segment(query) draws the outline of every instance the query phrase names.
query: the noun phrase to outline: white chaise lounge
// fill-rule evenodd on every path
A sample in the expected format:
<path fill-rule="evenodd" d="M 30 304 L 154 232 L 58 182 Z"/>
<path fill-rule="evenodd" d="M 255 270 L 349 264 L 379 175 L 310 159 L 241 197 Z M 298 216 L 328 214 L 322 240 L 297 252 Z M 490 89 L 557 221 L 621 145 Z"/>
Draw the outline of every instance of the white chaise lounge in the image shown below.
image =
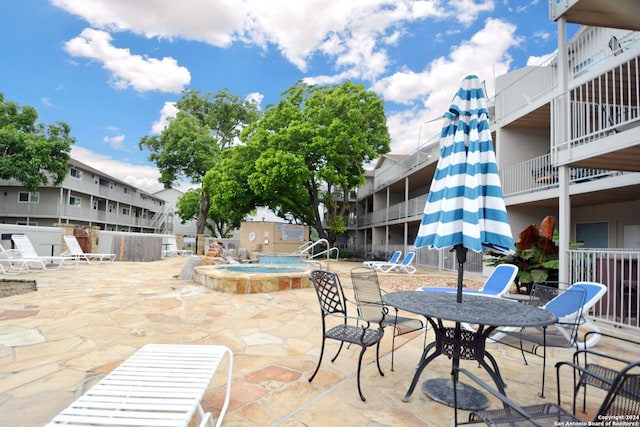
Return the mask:
<path fill-rule="evenodd" d="M 233 355 L 230 349 L 225 346 L 211 345 L 190 345 L 150 344 L 144 346 L 56 416 L 46 427 L 66 425 L 81 426 L 163 426 L 167 427 L 208 426 L 220 426 L 228 407 L 232 377 Z M 228 366 L 225 398 L 215 424 L 211 413 L 204 411 L 201 401 L 226 354 L 228 361 Z"/>
<path fill-rule="evenodd" d="M 162 257 L 179 256 L 188 256 L 193 254 L 193 251 L 185 249 L 178 249 L 177 242 L 175 237 L 167 237 L 163 243 L 166 248 L 162 252 Z"/>
<path fill-rule="evenodd" d="M 77 240 L 75 236 L 65 235 L 64 239 L 68 249 L 62 253 L 63 256 L 67 256 L 76 258 L 80 260 L 86 261 L 87 263 L 96 262 L 100 263 L 105 262 L 113 262 L 116 256 L 115 254 L 101 253 L 90 253 L 84 252 L 82 248 Z"/>
<path fill-rule="evenodd" d="M 77 262 L 77 259 L 71 257 L 61 256 L 40 256 L 35 249 L 27 236 L 22 234 L 12 234 L 11 238 L 17 250 L 20 251 L 22 257 L 28 261 L 29 268 L 37 267 L 41 267 L 48 270 L 53 269 L 59 269 L 62 267 L 74 267 Z"/>

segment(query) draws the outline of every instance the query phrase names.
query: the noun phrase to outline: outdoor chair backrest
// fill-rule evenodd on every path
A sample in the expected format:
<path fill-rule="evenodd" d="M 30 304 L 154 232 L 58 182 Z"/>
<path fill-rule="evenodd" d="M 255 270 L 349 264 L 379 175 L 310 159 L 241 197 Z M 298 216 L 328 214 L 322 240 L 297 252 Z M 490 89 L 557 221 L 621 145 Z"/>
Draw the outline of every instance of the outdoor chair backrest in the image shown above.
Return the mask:
<path fill-rule="evenodd" d="M 573 285 L 564 290 L 556 290 L 558 294 L 542 306 L 547 310 L 555 314 L 560 319 L 574 319 L 581 316 L 587 292 L 586 289 L 576 285 Z M 535 286 L 532 295 L 534 299 L 539 298 L 543 298 L 541 294 L 549 295 L 550 291 L 548 286 Z"/>
<path fill-rule="evenodd" d="M 63 237 L 70 253 L 73 255 L 84 255 L 84 250 L 83 252 L 82 248 L 75 237 L 68 235 L 63 236 Z"/>
<path fill-rule="evenodd" d="M 576 282 L 564 291 L 562 291 L 551 300 L 544 304 L 544 308 L 555 313 L 560 319 L 565 318 L 573 318 L 577 316 L 586 315 L 591 308 L 598 302 L 607 291 L 606 286 L 600 283 L 594 282 Z M 582 291 L 582 298 L 580 302 L 580 297 L 573 294 L 563 295 L 567 290 L 578 289 Z M 544 291 L 548 292 L 546 287 L 539 290 L 538 292 Z M 545 296 L 540 296 L 541 300 Z"/>
<path fill-rule="evenodd" d="M 388 262 L 391 263 L 397 263 L 400 259 L 402 256 L 402 251 L 395 251 L 390 258 Z"/>
<path fill-rule="evenodd" d="M 606 397 L 599 410 L 595 420 L 613 419 L 608 417 L 622 416 L 621 420 L 630 420 L 623 416 L 633 416 L 633 422 L 628 425 L 637 425 L 640 412 L 640 362 L 636 362 L 629 365 L 620 372 L 614 381 Z"/>
<path fill-rule="evenodd" d="M 413 261 L 416 255 L 417 254 L 413 251 L 411 251 L 407 253 L 405 257 L 401 263 L 401 265 L 405 266 L 410 265 Z"/>
<path fill-rule="evenodd" d="M 479 290 L 481 293 L 493 295 L 501 295 L 507 292 L 519 270 L 519 268 L 512 264 L 499 264 L 494 270 L 484 284 Z"/>
<path fill-rule="evenodd" d="M 383 321 L 386 314 L 386 310 L 383 303 L 381 291 L 376 271 L 370 268 L 356 268 L 351 270 L 351 278 L 359 317 L 365 320 L 379 324 Z"/>
<path fill-rule="evenodd" d="M 167 252 L 176 252 L 178 251 L 177 242 L 175 237 L 167 237 Z"/>
<path fill-rule="evenodd" d="M 34 259 L 40 258 L 28 237 L 26 235 L 16 234 L 12 234 L 11 238 L 14 243 L 16 247 L 21 253 L 23 257 L 28 258 L 36 258 Z"/>
<path fill-rule="evenodd" d="M 324 323 L 325 316 L 335 314 L 340 314 L 344 316 L 346 323 L 347 310 L 346 301 L 343 289 L 336 273 L 323 270 L 313 270 L 310 274 L 310 278 L 314 286 L 319 302 Z"/>

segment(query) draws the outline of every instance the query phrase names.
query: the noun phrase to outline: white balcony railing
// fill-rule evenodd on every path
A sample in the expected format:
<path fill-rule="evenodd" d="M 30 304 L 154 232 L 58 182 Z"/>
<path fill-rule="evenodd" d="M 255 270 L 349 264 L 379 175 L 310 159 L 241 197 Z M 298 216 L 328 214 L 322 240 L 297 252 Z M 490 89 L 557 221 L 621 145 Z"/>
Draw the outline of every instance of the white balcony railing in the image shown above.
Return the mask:
<path fill-rule="evenodd" d="M 501 181 L 503 186 L 503 193 L 505 197 L 552 188 L 558 186 L 558 167 L 552 164 L 551 155 L 547 155 L 541 156 L 503 168 L 500 172 Z M 582 168 L 570 168 L 570 184 L 586 182 L 608 177 L 616 176 L 624 174 L 623 172 L 600 169 Z"/>
<path fill-rule="evenodd" d="M 436 162 L 440 154 L 439 138 L 436 139 L 432 138 L 429 143 L 419 148 L 402 161 L 376 173 L 374 180 L 374 186 L 373 190 L 377 191 L 404 177 L 405 177 L 429 162 Z"/>

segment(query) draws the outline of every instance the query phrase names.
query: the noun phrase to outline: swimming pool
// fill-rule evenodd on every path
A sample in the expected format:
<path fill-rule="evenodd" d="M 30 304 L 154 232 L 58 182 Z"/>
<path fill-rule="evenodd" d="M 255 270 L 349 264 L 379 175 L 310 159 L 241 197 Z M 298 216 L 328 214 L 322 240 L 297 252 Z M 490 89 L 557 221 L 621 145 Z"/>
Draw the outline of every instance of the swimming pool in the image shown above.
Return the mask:
<path fill-rule="evenodd" d="M 310 264 L 302 260 L 300 254 L 260 254 L 258 257 L 258 264 L 262 264 L 286 266 L 304 266 Z"/>
<path fill-rule="evenodd" d="M 215 265 L 199 266 L 194 268 L 194 281 L 213 290 L 223 292 L 245 294 L 254 293 L 271 292 L 294 289 L 308 288 L 312 287 L 308 270 L 301 267 L 284 266 L 261 264 L 233 265 Z"/>

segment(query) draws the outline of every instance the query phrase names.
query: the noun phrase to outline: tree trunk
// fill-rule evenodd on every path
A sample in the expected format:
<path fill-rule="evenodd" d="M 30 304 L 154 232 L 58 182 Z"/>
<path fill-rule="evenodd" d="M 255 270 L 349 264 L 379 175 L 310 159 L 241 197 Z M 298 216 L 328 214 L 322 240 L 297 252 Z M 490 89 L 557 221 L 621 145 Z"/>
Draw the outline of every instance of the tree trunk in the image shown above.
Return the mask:
<path fill-rule="evenodd" d="M 210 206 L 210 201 L 206 194 L 202 191 L 200 195 L 200 199 L 199 212 L 196 224 L 197 234 L 204 234 L 209 210 Z"/>

